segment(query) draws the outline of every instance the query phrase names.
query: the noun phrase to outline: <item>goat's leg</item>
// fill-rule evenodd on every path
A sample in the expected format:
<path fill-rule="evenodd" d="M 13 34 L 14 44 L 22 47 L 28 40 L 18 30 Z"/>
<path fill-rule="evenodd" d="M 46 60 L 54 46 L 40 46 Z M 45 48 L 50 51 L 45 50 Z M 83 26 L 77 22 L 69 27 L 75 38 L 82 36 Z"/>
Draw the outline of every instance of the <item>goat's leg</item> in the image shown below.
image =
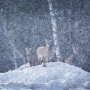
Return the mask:
<path fill-rule="evenodd" d="M 40 57 L 38 62 L 40 66 L 41 62 L 42 64 L 42 59 Z"/>
<path fill-rule="evenodd" d="M 43 67 L 46 67 L 46 58 L 43 58 Z"/>

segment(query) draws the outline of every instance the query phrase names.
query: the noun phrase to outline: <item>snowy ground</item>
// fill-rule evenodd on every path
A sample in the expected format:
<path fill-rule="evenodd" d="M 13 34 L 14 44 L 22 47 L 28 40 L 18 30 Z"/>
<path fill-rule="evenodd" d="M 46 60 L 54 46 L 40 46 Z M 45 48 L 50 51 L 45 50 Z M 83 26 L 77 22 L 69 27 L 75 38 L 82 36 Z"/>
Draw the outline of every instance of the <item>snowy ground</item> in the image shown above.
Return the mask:
<path fill-rule="evenodd" d="M 31 89 L 36 90 L 90 90 L 90 89 L 84 89 L 86 88 L 90 88 L 90 73 L 89 73 L 85 71 L 80 68 L 73 66 L 60 62 L 49 62 L 51 63 L 47 63 L 47 67 L 43 67 L 42 65 L 35 66 L 30 68 L 28 64 L 22 66 L 18 69 L 17 70 L 9 71 L 5 73 L 0 73 L 0 90 L 33 90 Z"/>

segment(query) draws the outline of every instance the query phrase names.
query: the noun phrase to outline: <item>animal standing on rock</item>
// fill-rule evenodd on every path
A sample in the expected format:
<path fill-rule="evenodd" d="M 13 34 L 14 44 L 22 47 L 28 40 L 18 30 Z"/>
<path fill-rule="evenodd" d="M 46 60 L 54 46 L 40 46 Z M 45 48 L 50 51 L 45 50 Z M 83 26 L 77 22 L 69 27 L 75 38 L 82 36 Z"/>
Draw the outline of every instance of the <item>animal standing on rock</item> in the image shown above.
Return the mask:
<path fill-rule="evenodd" d="M 51 60 L 53 57 L 56 51 L 56 47 L 54 46 L 52 46 L 52 50 L 50 51 L 48 51 L 48 55 L 47 58 L 48 56 L 48 61 L 52 61 Z"/>
<path fill-rule="evenodd" d="M 48 56 L 47 58 L 48 54 L 49 48 L 52 41 L 53 40 L 46 40 L 45 38 L 46 46 L 38 47 L 36 52 L 37 54 L 39 64 L 41 64 L 43 60 L 43 66 L 46 67 L 46 63 L 48 62 Z"/>
<path fill-rule="evenodd" d="M 26 56 L 28 61 L 30 65 L 30 67 L 38 65 L 38 61 L 37 57 L 31 54 L 31 52 L 32 48 L 25 48 L 26 52 Z"/>
<path fill-rule="evenodd" d="M 65 63 L 67 63 L 71 65 L 75 65 L 76 63 L 76 56 L 75 56 L 77 53 L 78 47 L 73 47 L 75 46 L 72 47 L 73 53 L 66 59 Z"/>

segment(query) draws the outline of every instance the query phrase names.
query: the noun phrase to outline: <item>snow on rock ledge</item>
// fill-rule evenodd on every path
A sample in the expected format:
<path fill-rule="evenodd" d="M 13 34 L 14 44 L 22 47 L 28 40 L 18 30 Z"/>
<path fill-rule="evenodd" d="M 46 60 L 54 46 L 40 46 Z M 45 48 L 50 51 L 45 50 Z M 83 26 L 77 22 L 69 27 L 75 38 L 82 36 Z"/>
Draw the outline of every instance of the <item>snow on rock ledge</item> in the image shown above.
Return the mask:
<path fill-rule="evenodd" d="M 86 89 L 90 89 L 90 81 L 86 81 L 84 84 L 84 88 Z"/>
<path fill-rule="evenodd" d="M 32 89 L 37 90 L 67 90 L 65 89 L 70 90 L 74 90 L 74 88 L 79 88 L 85 88 L 86 86 L 87 86 L 86 81 L 90 81 L 90 73 L 89 73 L 85 71 L 80 68 L 70 65 L 60 62 L 49 62 L 51 63 L 47 63 L 47 67 L 43 67 L 42 65 L 35 66 L 33 67 L 29 67 L 29 64 L 23 65 L 19 68 L 15 70 L 11 71 L 9 71 L 6 73 L 0 74 L 0 90 L 11 90 L 9 89 L 15 90 L 19 90 L 23 89 L 24 90 Z M 84 87 L 83 87 L 83 83 L 84 83 Z"/>

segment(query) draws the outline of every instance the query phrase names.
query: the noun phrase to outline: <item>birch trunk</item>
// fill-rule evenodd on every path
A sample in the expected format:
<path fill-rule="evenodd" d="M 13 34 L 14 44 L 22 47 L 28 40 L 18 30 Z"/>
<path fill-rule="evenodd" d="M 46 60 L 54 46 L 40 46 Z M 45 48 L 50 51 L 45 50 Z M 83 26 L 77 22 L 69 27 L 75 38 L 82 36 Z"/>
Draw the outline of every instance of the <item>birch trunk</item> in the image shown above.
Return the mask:
<path fill-rule="evenodd" d="M 15 69 L 18 68 L 16 61 L 15 49 L 16 48 L 12 47 L 13 48 L 13 59 L 12 57 L 15 67 Z M 7 31 L 7 24 L 5 19 L 4 21 L 4 26 L 3 24 L 4 28 L 4 32 L 7 38 L 8 38 Z M 12 45 L 10 41 L 9 40 L 9 44 L 12 46 Z"/>
<path fill-rule="evenodd" d="M 55 15 L 53 11 L 53 7 L 52 0 L 48 0 L 49 9 L 50 13 L 52 26 L 53 36 L 54 44 L 56 47 L 56 53 L 57 61 L 59 61 L 61 57 L 59 56 L 61 55 L 59 51 L 58 41 L 57 32 L 57 27 L 56 22 Z"/>

